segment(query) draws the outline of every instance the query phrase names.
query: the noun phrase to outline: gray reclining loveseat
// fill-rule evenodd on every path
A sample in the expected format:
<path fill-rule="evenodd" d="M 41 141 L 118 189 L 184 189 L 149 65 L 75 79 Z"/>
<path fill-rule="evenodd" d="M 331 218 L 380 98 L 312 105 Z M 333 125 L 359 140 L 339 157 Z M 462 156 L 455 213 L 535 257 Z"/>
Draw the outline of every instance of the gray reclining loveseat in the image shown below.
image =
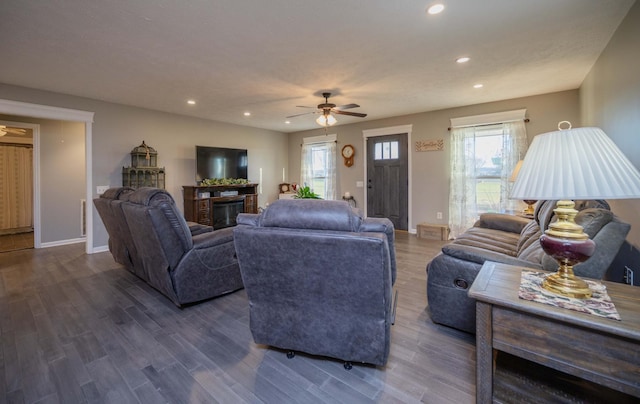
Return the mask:
<path fill-rule="evenodd" d="M 544 253 L 539 243 L 539 239 L 542 233 L 555 218 L 553 210 L 557 201 L 541 201 L 537 204 L 533 220 L 505 214 L 483 214 L 473 227 L 461 235 L 453 242 L 443 247 L 442 252 L 427 264 L 427 287 L 428 309 L 432 321 L 468 332 L 475 333 L 475 300 L 468 297 L 467 292 L 485 261 L 493 261 L 523 267 L 555 271 L 558 266 L 556 261 Z M 575 219 L 596 244 L 596 251 L 589 260 L 574 267 L 574 271 L 577 276 L 598 279 L 602 279 L 621 247 L 630 229 L 629 225 L 618 220 L 605 201 L 576 201 L 576 209 L 580 211 Z"/>
<path fill-rule="evenodd" d="M 291 351 L 297 351 L 340 359 L 346 362 L 345 367 L 349 368 L 349 362 L 360 362 L 383 366 L 387 361 L 390 344 L 390 327 L 393 321 L 392 289 L 396 272 L 393 224 L 387 219 L 364 218 L 345 201 L 299 199 L 274 201 L 262 214 L 240 214 L 237 219 L 238 225 L 234 230 L 235 244 L 243 280 L 250 304 L 250 327 L 255 342 Z"/>
<path fill-rule="evenodd" d="M 112 188 L 93 201 L 109 235 L 109 248 L 116 261 L 166 296 L 177 306 L 199 301 L 234 291 L 243 287 L 234 247 L 232 229 L 223 229 L 213 232 L 210 227 L 195 224 L 189 225 L 177 208 L 171 195 L 164 190 L 155 188 Z"/>

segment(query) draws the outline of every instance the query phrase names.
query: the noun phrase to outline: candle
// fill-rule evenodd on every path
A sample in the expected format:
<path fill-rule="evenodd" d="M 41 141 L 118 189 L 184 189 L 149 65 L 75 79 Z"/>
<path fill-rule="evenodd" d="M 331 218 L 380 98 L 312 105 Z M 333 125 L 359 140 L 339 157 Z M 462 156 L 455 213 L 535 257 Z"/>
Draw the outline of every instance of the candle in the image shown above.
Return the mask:
<path fill-rule="evenodd" d="M 349 198 L 351 197 L 350 192 L 345 192 L 344 197 L 348 199 Z"/>
<path fill-rule="evenodd" d="M 285 180 L 285 169 L 283 166 L 282 173 L 282 181 L 284 184 Z"/>

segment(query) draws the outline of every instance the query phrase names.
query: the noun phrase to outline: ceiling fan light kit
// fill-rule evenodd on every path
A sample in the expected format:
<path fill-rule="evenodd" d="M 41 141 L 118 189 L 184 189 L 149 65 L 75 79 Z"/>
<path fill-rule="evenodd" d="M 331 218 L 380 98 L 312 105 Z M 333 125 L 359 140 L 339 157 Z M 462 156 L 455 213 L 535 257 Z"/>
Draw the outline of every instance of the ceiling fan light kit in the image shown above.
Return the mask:
<path fill-rule="evenodd" d="M 318 117 L 316 120 L 317 123 L 323 127 L 332 126 L 337 123 L 337 119 L 330 114 L 326 114 L 328 115 L 323 115 Z"/>
<path fill-rule="evenodd" d="M 368 114 L 344 111 L 346 109 L 357 108 L 361 106 L 353 103 L 340 106 L 328 102 L 328 98 L 332 95 L 328 91 L 322 94 L 325 99 L 325 102 L 317 105 L 317 111 L 310 112 L 288 116 L 287 119 L 308 114 L 323 114 L 315 120 L 317 123 L 325 128 L 337 124 L 337 119 L 332 115 L 335 114 L 346 115 L 364 118 Z M 312 108 L 314 107 L 300 106 L 296 106 L 302 108 Z"/>

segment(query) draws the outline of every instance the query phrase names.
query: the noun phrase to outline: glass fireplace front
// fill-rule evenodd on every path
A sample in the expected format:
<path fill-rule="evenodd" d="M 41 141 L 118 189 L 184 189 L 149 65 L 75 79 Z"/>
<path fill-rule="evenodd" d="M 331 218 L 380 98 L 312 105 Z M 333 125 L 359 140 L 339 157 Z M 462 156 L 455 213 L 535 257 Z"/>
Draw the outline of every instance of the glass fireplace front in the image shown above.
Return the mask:
<path fill-rule="evenodd" d="M 244 212 L 244 198 L 239 200 L 222 201 L 220 202 L 216 201 L 213 205 L 213 228 L 215 230 L 236 225 L 236 218 L 238 214 Z"/>

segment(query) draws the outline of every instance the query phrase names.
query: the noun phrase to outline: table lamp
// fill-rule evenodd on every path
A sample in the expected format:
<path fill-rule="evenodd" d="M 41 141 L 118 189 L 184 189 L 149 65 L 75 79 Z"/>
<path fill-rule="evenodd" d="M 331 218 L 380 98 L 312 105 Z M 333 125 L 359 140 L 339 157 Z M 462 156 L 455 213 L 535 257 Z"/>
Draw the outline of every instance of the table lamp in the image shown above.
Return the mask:
<path fill-rule="evenodd" d="M 528 216 L 533 217 L 535 210 L 534 206 L 537 200 L 523 200 L 524 203 L 527 204 L 527 208 L 522 211 L 522 214 Z M 511 182 L 515 182 L 523 163 L 523 160 L 519 160 L 513 170 L 509 180 Z"/>
<path fill-rule="evenodd" d="M 542 285 L 544 289 L 560 295 L 577 298 L 590 298 L 592 294 L 586 282 L 574 275 L 573 266 L 587 260 L 595 251 L 595 244 L 574 220 L 577 213 L 573 200 L 610 199 L 631 199 L 640 197 L 640 173 L 614 143 L 601 129 L 593 127 L 576 128 L 572 129 L 569 122 L 563 121 L 558 126 L 559 130 L 535 136 L 529 148 L 515 182 L 510 197 L 515 199 L 530 200 L 558 200 L 555 212 L 558 220 L 550 224 L 540 239 L 542 249 L 559 263 L 558 271 L 546 277 Z M 565 130 L 560 130 L 560 126 L 565 123 L 570 127 Z"/>

